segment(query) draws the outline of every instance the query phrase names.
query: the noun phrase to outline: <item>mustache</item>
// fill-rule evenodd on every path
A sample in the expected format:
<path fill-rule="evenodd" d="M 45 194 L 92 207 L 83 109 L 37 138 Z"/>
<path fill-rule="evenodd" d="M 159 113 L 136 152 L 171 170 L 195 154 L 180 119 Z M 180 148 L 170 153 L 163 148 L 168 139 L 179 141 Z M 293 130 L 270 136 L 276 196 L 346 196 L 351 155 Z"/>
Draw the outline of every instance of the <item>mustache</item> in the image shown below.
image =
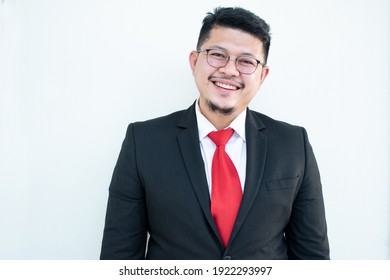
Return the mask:
<path fill-rule="evenodd" d="M 230 81 L 234 83 L 239 85 L 242 88 L 246 85 L 241 81 L 234 78 L 222 76 L 210 75 L 208 79 L 210 81 L 217 80 L 221 80 Z"/>

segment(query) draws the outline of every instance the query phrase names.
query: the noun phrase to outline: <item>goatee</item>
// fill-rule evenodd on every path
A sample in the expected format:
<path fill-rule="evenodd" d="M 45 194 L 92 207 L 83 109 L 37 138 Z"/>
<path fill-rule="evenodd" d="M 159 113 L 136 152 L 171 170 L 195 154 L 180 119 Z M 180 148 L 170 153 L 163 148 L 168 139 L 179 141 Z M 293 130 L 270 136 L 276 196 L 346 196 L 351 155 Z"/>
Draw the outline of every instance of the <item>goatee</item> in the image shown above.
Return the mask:
<path fill-rule="evenodd" d="M 209 106 L 210 111 L 220 113 L 224 115 L 231 115 L 234 111 L 234 107 L 224 108 L 222 108 L 208 100 L 207 102 L 208 108 Z"/>

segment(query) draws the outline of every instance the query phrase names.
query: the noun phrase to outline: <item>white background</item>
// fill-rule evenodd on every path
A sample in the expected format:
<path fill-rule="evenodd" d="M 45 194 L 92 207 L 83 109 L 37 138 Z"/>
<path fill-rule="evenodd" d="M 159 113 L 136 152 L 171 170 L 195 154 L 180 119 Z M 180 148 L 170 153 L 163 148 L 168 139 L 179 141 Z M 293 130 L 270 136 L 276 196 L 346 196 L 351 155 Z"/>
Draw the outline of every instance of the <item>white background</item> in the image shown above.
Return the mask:
<path fill-rule="evenodd" d="M 307 129 L 322 175 L 332 259 L 390 259 L 390 100 L 389 96 L 390 58 L 390 3 L 386 0 L 323 0 L 191 1 L 63 0 L 1 0 L 0 5 L 0 259 L 98 259 L 110 179 L 128 123 L 151 118 L 189 107 L 198 95 L 188 63 L 189 52 L 194 49 L 203 17 L 216 6 L 241 6 L 255 12 L 271 25 L 272 39 L 269 61 L 271 71 L 263 87 L 251 103 L 250 108 L 287 122 L 303 126 Z"/>

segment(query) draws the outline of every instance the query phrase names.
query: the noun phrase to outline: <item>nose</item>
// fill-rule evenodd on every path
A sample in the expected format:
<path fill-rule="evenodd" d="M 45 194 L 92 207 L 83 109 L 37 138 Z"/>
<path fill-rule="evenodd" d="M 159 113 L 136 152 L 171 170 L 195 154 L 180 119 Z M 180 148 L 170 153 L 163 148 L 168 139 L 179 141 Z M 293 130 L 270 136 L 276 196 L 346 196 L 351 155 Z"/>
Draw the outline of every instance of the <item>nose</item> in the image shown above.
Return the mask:
<path fill-rule="evenodd" d="M 224 66 L 219 68 L 219 71 L 224 74 L 230 76 L 239 76 L 240 74 L 238 70 L 237 71 L 236 62 L 234 59 L 230 58 L 226 65 Z"/>

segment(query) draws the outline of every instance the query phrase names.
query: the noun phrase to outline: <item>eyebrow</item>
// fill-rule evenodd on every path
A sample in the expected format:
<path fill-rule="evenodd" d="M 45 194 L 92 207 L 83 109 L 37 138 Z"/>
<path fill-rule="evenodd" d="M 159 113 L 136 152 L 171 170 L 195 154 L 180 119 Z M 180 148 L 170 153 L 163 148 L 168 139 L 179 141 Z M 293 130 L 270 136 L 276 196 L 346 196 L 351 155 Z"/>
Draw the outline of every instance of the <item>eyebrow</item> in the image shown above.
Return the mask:
<path fill-rule="evenodd" d="M 206 49 L 219 49 L 225 51 L 230 54 L 230 52 L 225 48 L 218 45 L 213 45 L 215 46 L 211 46 Z M 240 56 L 249 56 L 255 58 L 257 57 L 253 54 L 248 52 L 244 52 L 244 53 L 237 55 Z"/>

